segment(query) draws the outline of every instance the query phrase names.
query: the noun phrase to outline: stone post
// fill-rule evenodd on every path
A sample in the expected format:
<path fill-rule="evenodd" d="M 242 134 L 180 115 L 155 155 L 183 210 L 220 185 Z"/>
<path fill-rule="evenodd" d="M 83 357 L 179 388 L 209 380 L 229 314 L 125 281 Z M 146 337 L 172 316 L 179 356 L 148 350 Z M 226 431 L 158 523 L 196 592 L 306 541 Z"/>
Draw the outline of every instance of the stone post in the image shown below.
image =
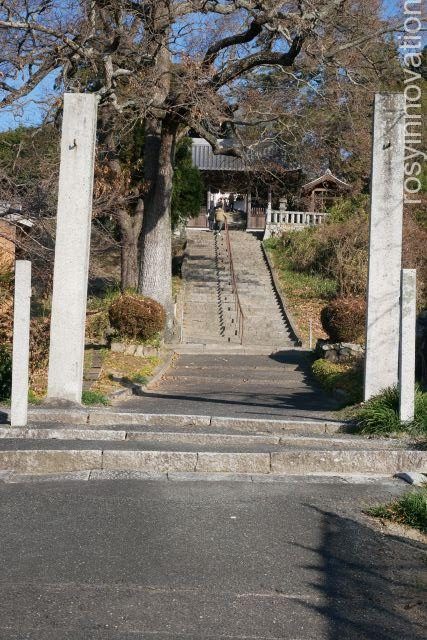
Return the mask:
<path fill-rule="evenodd" d="M 268 198 L 266 212 L 266 225 L 271 224 L 272 220 L 272 192 L 271 187 L 268 187 Z"/>
<path fill-rule="evenodd" d="M 399 382 L 400 392 L 400 406 L 399 413 L 401 422 L 411 422 L 414 418 L 415 384 L 415 356 L 416 334 L 416 269 L 403 269 L 401 281 L 401 313 L 400 336 Z"/>
<path fill-rule="evenodd" d="M 402 225 L 405 133 L 404 129 L 405 117 L 405 100 L 403 94 L 376 94 L 375 101 L 372 161 L 371 196 L 367 315 L 365 378 L 364 397 L 365 401 L 385 388 L 397 385 L 398 380 L 399 337 L 400 329 L 400 284 L 402 241 Z"/>
<path fill-rule="evenodd" d="M 91 223 L 97 108 L 97 98 L 90 94 L 65 94 L 62 129 L 61 150 L 53 287 L 48 385 L 48 400 L 69 401 L 75 403 L 81 403 L 84 349 L 84 344 Z"/>
<path fill-rule="evenodd" d="M 11 427 L 26 427 L 27 421 L 29 378 L 29 355 L 30 321 L 31 281 L 31 262 L 26 260 L 18 260 L 15 264 L 14 318 L 13 327 L 12 383 L 11 404 Z"/>

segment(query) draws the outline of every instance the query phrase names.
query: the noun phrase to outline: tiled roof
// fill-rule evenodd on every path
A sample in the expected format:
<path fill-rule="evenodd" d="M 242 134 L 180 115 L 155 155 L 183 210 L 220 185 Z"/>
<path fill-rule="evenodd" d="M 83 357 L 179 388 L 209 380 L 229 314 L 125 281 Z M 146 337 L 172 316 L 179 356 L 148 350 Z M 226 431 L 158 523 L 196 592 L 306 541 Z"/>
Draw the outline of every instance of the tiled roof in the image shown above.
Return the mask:
<path fill-rule="evenodd" d="M 324 182 L 330 182 L 336 184 L 344 189 L 349 189 L 350 185 L 342 180 L 338 179 L 328 168 L 325 173 L 321 176 L 303 185 L 300 189 L 304 192 L 312 189 L 319 184 L 321 184 Z"/>
<path fill-rule="evenodd" d="M 193 138 L 192 147 L 192 161 L 194 165 L 202 171 L 231 171 L 242 172 L 250 170 L 252 165 L 265 159 L 284 165 L 283 158 L 278 147 L 271 144 L 261 143 L 255 148 L 250 149 L 245 151 L 245 156 L 241 158 L 213 153 L 211 145 L 204 138 Z M 228 141 L 222 141 L 225 147 Z"/>

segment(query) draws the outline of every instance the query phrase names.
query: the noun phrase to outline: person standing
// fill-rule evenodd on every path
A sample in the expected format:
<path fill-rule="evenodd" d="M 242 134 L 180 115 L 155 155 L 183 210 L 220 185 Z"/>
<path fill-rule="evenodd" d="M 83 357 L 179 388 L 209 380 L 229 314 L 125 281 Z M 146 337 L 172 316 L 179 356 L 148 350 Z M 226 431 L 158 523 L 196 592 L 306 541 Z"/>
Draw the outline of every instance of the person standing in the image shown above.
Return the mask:
<path fill-rule="evenodd" d="M 208 224 L 209 230 L 214 231 L 215 227 L 215 207 L 213 201 L 211 201 L 211 204 L 209 208 L 208 215 Z"/>
<path fill-rule="evenodd" d="M 234 211 L 234 207 L 235 199 L 234 193 L 230 193 L 228 203 L 229 201 L 229 209 L 232 213 Z"/>
<path fill-rule="evenodd" d="M 224 210 L 221 202 L 217 207 L 215 211 L 216 231 L 217 234 L 220 235 L 225 223 L 226 218 L 226 214 Z"/>

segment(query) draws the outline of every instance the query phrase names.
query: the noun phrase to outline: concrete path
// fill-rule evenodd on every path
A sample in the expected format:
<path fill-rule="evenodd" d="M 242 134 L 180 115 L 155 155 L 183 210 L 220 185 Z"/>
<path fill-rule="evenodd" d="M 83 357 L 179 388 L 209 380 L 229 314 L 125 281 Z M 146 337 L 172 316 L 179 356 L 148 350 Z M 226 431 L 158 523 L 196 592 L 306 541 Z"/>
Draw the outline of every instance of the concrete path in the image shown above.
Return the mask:
<path fill-rule="evenodd" d="M 361 510 L 407 489 L 398 481 L 358 485 L 327 480 L 311 482 L 289 478 L 284 482 L 257 484 L 245 482 L 209 482 L 117 481 L 0 483 L 0 637 L 9 640 L 206 640 L 423 640 L 421 575 L 425 568 L 421 543 L 382 533 Z"/>
<path fill-rule="evenodd" d="M 323 391 L 315 385 L 311 375 L 308 352 L 295 349 L 268 355 L 232 355 L 186 354 L 178 356 L 172 366 L 155 388 L 141 396 L 123 402 L 118 405 L 121 410 L 155 413 L 173 413 L 252 418 L 322 419 L 329 417 L 331 412 L 340 405 L 340 400 Z"/>

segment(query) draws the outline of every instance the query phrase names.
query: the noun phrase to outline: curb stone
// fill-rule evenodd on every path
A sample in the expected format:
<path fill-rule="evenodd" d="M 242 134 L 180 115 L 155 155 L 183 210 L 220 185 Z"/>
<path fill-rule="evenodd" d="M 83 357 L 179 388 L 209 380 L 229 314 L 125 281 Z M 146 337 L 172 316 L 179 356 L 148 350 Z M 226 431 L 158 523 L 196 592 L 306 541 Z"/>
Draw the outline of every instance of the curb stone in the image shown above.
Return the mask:
<path fill-rule="evenodd" d="M 373 450 L 369 451 L 347 450 L 338 451 L 324 450 L 302 450 L 278 452 L 199 452 L 177 451 L 105 449 L 52 449 L 8 450 L 0 451 L 0 470 L 39 474 L 92 470 L 96 469 L 113 470 L 134 470 L 144 472 L 184 472 L 231 473 L 293 475 L 317 474 L 342 475 L 390 475 L 403 468 L 421 472 L 427 470 L 427 453 L 418 451 Z"/>
<path fill-rule="evenodd" d="M 0 468 L 6 470 L 12 470 L 18 472 L 39 474 L 89 470 L 95 468 L 101 468 L 103 454 L 102 450 L 27 450 L 13 451 L 0 451 Z"/>
<path fill-rule="evenodd" d="M 197 457 L 197 465 L 196 470 L 203 472 L 220 472 L 243 473 L 270 473 L 270 453 L 230 453 L 200 452 Z"/>
<path fill-rule="evenodd" d="M 102 468 L 106 470 L 127 470 L 127 469 L 153 472 L 186 471 L 194 471 L 196 467 L 198 454 L 193 452 L 157 451 L 128 451 L 104 450 L 102 460 Z"/>
<path fill-rule="evenodd" d="M 114 470 L 95 469 L 83 471 L 56 473 L 34 474 L 17 473 L 10 471 L 0 473 L 0 481 L 8 484 L 40 482 L 86 481 L 121 480 L 156 481 L 185 482 L 195 481 L 210 482 L 247 482 L 255 484 L 265 483 L 297 484 L 302 482 L 310 484 L 379 484 L 396 487 L 397 479 L 387 475 L 376 475 L 362 474 L 358 475 L 348 474 L 337 475 L 324 473 L 297 475 L 288 475 L 260 474 L 220 472 L 216 473 L 192 472 L 147 472 L 135 470 Z"/>

